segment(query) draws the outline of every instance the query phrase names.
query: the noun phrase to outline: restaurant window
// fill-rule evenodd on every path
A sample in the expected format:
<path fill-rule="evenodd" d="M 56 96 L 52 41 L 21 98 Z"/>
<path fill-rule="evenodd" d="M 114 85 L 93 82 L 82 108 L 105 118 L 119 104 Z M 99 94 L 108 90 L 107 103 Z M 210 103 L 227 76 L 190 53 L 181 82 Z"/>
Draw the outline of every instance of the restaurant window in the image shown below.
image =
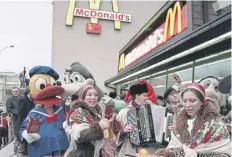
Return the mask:
<path fill-rule="evenodd" d="M 227 76 L 231 74 L 231 58 L 226 59 L 222 60 L 221 60 L 214 62 L 198 66 L 195 67 L 195 82 L 198 82 L 199 80 L 208 76 L 214 76 L 220 79 L 225 78 L 223 77 Z"/>
<path fill-rule="evenodd" d="M 135 79 L 130 82 L 130 86 L 131 86 L 137 82 L 139 81 L 139 79 Z"/>
<path fill-rule="evenodd" d="M 146 75 L 148 76 L 140 77 L 139 80 L 144 80 L 151 84 L 151 78 L 150 80 L 151 76 L 152 75 Z"/>
<path fill-rule="evenodd" d="M 208 76 L 214 76 L 220 79 L 221 79 L 231 74 L 231 55 L 230 57 L 231 50 L 227 50 L 216 54 L 217 55 L 213 55 L 197 60 L 196 61 L 195 72 L 194 76 L 195 82 L 198 82 L 199 80 Z"/>
<path fill-rule="evenodd" d="M 127 91 L 130 87 L 130 82 L 126 82 L 126 83 L 121 84 L 120 89 L 124 91 Z"/>
<path fill-rule="evenodd" d="M 151 82 L 151 86 L 152 84 L 154 91 L 155 89 L 156 96 L 163 96 L 164 93 L 166 89 L 166 84 L 167 72 L 166 70 L 161 72 L 160 72 L 156 74 L 152 75 Z"/>
<path fill-rule="evenodd" d="M 168 77 L 167 88 L 173 86 L 174 83 L 176 82 L 173 76 L 174 76 L 174 74 L 178 75 L 184 85 L 186 83 L 190 83 L 192 82 L 193 66 L 193 62 L 191 62 L 177 66 L 173 68 L 170 68 L 168 71 Z"/>

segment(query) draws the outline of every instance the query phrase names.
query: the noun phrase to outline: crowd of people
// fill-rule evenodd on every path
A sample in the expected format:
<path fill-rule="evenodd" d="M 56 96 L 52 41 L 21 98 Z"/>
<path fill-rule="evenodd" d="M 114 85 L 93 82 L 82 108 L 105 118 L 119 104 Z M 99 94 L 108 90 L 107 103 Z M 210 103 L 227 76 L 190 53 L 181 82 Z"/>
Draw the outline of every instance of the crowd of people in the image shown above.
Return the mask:
<path fill-rule="evenodd" d="M 182 85 L 181 80 L 165 91 L 163 96 L 156 96 L 155 92 L 151 84 L 144 80 L 141 80 L 133 84 L 129 89 L 127 93 L 117 96 L 116 92 L 112 92 L 105 96 L 110 100 L 105 103 L 100 103 L 98 90 L 94 84 L 81 84 L 77 93 L 70 95 L 71 100 L 54 98 L 48 91 L 45 97 L 42 92 L 46 88 L 44 84 L 38 85 L 37 81 L 41 78 L 45 79 L 49 75 L 56 80 L 58 79 L 57 74 L 53 70 L 49 69 L 48 75 L 40 68 L 32 72 L 31 77 L 33 81 L 33 76 L 37 76 L 35 87 L 30 86 L 26 88 L 24 95 L 20 95 L 19 88 L 16 87 L 12 89 L 13 96 L 6 101 L 7 113 L 2 114 L 1 119 L 1 128 L 5 129 L 4 131 L 0 130 L 1 136 L 4 137 L 4 144 L 8 143 L 8 136 L 6 115 L 11 115 L 11 119 L 13 123 L 13 130 L 15 138 L 14 147 L 14 152 L 20 157 L 26 156 L 33 157 L 124 157 L 128 156 L 133 157 L 156 157 L 160 156 L 165 157 L 174 156 L 179 157 L 218 156 L 231 156 L 230 143 L 230 125 L 224 122 L 230 123 L 231 117 L 229 112 L 231 107 L 228 104 L 219 106 L 222 110 L 217 110 L 218 100 L 211 97 L 206 89 L 209 85 L 203 86 L 199 83 L 193 83 Z M 167 126 L 171 133 L 169 141 L 160 143 L 151 143 L 144 145 L 133 145 L 129 136 L 135 128 L 128 121 L 128 112 L 132 109 L 146 104 L 157 105 L 166 108 L 167 112 L 173 115 L 172 122 Z M 55 85 L 53 93 L 65 92 L 61 90 L 61 84 L 53 83 L 52 86 L 49 81 L 49 91 Z M 231 84 L 227 84 L 223 83 L 223 87 L 218 88 L 227 88 L 230 90 L 225 94 L 230 94 Z M 32 121 L 36 122 L 29 127 Z M 79 86 L 70 84 L 75 88 Z M 112 99 L 119 102 L 113 103 Z M 137 118 L 143 118 L 138 116 Z"/>
<path fill-rule="evenodd" d="M 10 116 L 7 112 L 3 112 L 3 110 L 0 114 L 1 115 L 0 118 L 0 150 L 9 143 L 9 135 L 13 135 L 12 134 L 10 127 L 12 126 L 11 123 Z"/>

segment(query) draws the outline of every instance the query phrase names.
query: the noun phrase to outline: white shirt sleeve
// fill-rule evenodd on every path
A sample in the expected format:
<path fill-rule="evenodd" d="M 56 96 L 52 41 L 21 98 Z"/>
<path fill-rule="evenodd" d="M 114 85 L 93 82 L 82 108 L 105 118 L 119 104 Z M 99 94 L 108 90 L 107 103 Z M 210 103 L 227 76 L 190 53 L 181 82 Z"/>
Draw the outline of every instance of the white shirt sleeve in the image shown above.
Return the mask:
<path fill-rule="evenodd" d="M 116 120 L 119 122 L 121 122 L 125 125 L 127 122 L 127 113 L 129 110 L 129 108 L 123 108 L 118 114 L 116 118 Z"/>

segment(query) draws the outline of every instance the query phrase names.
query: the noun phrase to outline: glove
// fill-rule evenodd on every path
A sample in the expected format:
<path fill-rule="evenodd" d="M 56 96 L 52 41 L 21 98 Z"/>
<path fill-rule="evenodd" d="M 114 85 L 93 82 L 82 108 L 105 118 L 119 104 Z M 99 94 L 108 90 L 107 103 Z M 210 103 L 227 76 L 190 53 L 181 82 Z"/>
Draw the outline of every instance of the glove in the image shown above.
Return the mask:
<path fill-rule="evenodd" d="M 37 141 L 42 137 L 37 133 L 33 133 L 29 134 L 28 135 L 27 130 L 24 130 L 22 134 L 22 137 L 30 144 L 35 141 Z"/>
<path fill-rule="evenodd" d="M 65 120 L 62 124 L 64 130 L 66 130 L 68 127 L 68 122 L 66 121 Z"/>

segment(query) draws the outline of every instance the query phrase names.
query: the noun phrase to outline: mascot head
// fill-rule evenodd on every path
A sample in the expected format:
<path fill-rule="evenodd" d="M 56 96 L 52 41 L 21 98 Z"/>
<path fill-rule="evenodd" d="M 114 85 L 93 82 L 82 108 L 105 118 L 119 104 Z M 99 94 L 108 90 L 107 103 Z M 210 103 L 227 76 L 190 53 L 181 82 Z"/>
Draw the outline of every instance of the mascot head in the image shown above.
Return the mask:
<path fill-rule="evenodd" d="M 213 76 L 210 76 L 206 77 L 200 80 L 201 81 L 197 82 L 205 88 L 206 98 L 213 101 L 218 109 L 219 110 L 221 105 L 223 104 L 225 100 L 224 99 L 224 95 L 219 92 L 218 87 L 220 80 L 217 78 Z"/>
<path fill-rule="evenodd" d="M 36 66 L 29 71 L 30 78 L 29 87 L 32 97 L 33 100 L 39 104 L 44 105 L 52 105 L 62 103 L 61 95 L 64 93 L 64 88 L 59 85 L 58 86 L 56 82 L 59 78 L 59 76 L 55 70 L 50 67 L 46 66 Z"/>
<path fill-rule="evenodd" d="M 213 76 L 208 76 L 208 77 L 201 79 L 198 83 L 204 87 L 206 92 L 206 97 L 208 97 L 218 100 L 220 97 L 220 93 L 218 89 L 219 79 Z"/>
<path fill-rule="evenodd" d="M 145 84 L 147 85 L 148 93 L 148 100 L 149 100 L 154 103 L 157 104 L 158 104 L 158 101 L 154 90 L 151 84 L 150 85 L 147 81 L 143 80 L 141 80 L 135 83 L 136 84 Z M 127 94 L 124 100 L 127 104 L 128 103 L 132 100 L 131 92 L 132 91 L 128 90 Z"/>
<path fill-rule="evenodd" d="M 87 68 L 80 63 L 78 62 L 74 62 L 73 64 L 72 62 L 70 69 L 65 69 L 65 74 L 64 79 L 65 83 L 69 84 L 70 83 L 79 82 L 83 82 L 87 79 L 89 78 L 93 80 L 94 80 L 94 78 L 92 74 L 91 74 Z"/>
<path fill-rule="evenodd" d="M 79 62 L 75 62 L 73 63 L 72 63 L 70 68 L 69 69 L 65 69 L 65 73 L 64 80 L 66 84 L 68 84 L 78 82 L 83 82 L 88 79 L 90 79 L 94 80 L 95 83 L 95 80 L 93 76 L 87 68 L 80 63 Z M 97 89 L 99 98 L 100 99 L 105 96 L 104 92 L 96 85 L 95 85 Z"/>

